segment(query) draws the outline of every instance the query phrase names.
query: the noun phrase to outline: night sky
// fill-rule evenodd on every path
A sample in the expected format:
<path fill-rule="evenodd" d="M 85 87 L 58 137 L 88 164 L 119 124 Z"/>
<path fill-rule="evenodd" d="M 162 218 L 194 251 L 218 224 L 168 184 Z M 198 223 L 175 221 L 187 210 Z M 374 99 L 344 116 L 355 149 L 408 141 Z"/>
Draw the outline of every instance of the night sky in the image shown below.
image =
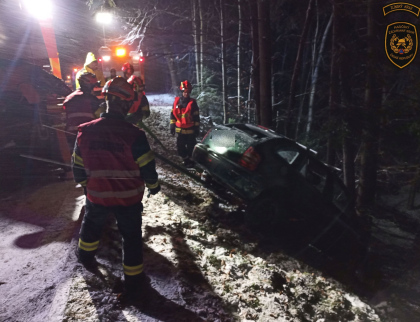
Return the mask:
<path fill-rule="evenodd" d="M 79 67 L 83 65 L 87 52 L 91 51 L 96 52 L 104 43 L 102 26 L 97 23 L 94 18 L 93 13 L 88 7 L 85 0 L 53 0 L 54 12 L 53 21 L 63 78 L 68 75 L 73 67 Z M 37 64 L 48 64 L 47 55 L 38 20 L 32 17 L 27 11 L 25 7 L 21 7 L 18 0 L 0 0 L 0 58 L 14 59 L 15 58 L 21 58 Z M 116 23 L 112 26 L 106 26 L 105 30 L 107 37 L 111 35 L 118 36 L 119 27 Z"/>

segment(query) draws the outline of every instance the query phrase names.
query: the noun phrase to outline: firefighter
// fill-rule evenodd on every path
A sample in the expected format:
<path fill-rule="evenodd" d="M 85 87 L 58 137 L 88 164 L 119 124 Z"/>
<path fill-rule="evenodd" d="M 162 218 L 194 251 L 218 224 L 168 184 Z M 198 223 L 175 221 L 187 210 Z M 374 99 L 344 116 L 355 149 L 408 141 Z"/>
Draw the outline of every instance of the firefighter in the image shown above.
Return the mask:
<path fill-rule="evenodd" d="M 113 79 L 117 76 L 116 73 L 116 69 L 112 68 L 111 70 L 110 68 L 110 77 L 106 79 L 108 80 L 106 81 Z"/>
<path fill-rule="evenodd" d="M 188 168 L 194 166 L 194 162 L 191 159 L 192 153 L 196 142 L 196 138 L 199 134 L 200 117 L 199 116 L 199 109 L 195 99 L 189 97 L 192 90 L 192 85 L 187 79 L 183 82 L 181 82 L 180 88 L 183 92 L 182 97 L 176 97 L 173 106 L 170 116 L 170 132 L 173 137 L 177 132 L 177 149 L 178 155 L 182 158 L 184 165 Z"/>
<path fill-rule="evenodd" d="M 134 74 L 134 68 L 131 64 L 127 62 L 128 63 L 124 63 L 121 70 L 123 71 L 124 78 L 127 80 Z"/>
<path fill-rule="evenodd" d="M 145 86 L 141 78 L 134 75 L 131 75 L 128 81 L 133 87 L 135 94 L 135 99 L 133 105 L 129 111 L 127 115 L 126 120 L 130 122 L 139 126 L 141 125 L 140 122 L 144 119 L 150 116 L 150 110 L 149 103 L 144 91 Z"/>
<path fill-rule="evenodd" d="M 102 230 L 109 212 L 113 213 L 117 221 L 118 228 L 122 236 L 123 252 L 123 266 L 125 290 L 124 294 L 130 297 L 142 296 L 143 287 L 148 287 L 143 269 L 142 232 L 141 228 L 143 207 L 142 202 L 145 185 L 151 194 L 157 194 L 160 190 L 153 152 L 150 147 L 145 134 L 142 130 L 124 120 L 134 98 L 134 92 L 131 85 L 122 77 L 117 77 L 106 83 L 103 89 L 107 106 L 107 112 L 102 114 L 99 119 L 80 125 L 72 159 L 73 172 L 75 181 L 85 187 L 86 201 L 85 213 L 80 232 L 80 237 L 77 252 L 79 261 L 87 267 L 94 268 L 96 264 L 95 255 L 99 245 Z"/>
<path fill-rule="evenodd" d="M 150 115 L 150 110 L 149 103 L 144 91 L 145 85 L 142 79 L 134 75 L 134 68 L 131 64 L 127 62 L 122 66 L 122 70 L 125 78 L 132 86 L 136 96 L 133 105 L 127 115 L 126 120 L 141 127 L 141 121 L 146 118 Z"/>
<path fill-rule="evenodd" d="M 93 88 L 99 84 L 95 75 L 87 72 L 79 75 L 78 81 L 79 87 L 73 93 L 66 97 L 63 105 L 66 115 L 66 128 L 65 126 L 67 140 L 70 150 L 73 151 L 74 145 L 76 138 L 78 126 L 83 123 L 85 123 L 95 119 L 101 110 L 100 105 L 100 101 L 93 94 Z"/>
<path fill-rule="evenodd" d="M 100 83 L 100 87 L 103 87 L 105 84 L 105 79 L 102 71 L 99 67 L 99 64 L 95 56 L 91 51 L 87 55 L 86 60 L 84 66 L 76 75 L 76 80 L 75 82 L 76 88 L 79 88 L 78 78 L 84 73 L 88 72 L 94 74 Z"/>

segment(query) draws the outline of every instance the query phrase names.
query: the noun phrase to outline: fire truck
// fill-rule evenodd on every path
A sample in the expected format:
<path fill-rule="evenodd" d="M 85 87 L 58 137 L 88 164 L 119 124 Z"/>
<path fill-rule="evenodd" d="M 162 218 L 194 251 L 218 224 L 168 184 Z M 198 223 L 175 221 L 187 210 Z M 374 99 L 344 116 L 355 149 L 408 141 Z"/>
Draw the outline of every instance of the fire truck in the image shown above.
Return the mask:
<path fill-rule="evenodd" d="M 123 64 L 129 62 L 134 68 L 134 74 L 139 77 L 141 77 L 145 82 L 144 68 L 144 64 L 145 58 L 142 51 L 129 51 L 129 48 L 125 46 L 113 46 L 109 47 L 105 46 L 101 46 L 98 51 L 98 60 L 102 68 L 103 73 L 106 78 L 110 76 L 110 71 L 113 67 L 116 71 L 118 76 L 123 76 L 123 73 L 121 69 Z"/>
<path fill-rule="evenodd" d="M 113 46 L 104 46 L 100 47 L 95 55 L 99 63 L 101 69 L 106 80 L 110 77 L 110 70 L 115 68 L 117 76 L 123 76 L 122 67 L 124 63 L 130 63 L 134 68 L 134 75 L 141 78 L 145 83 L 145 78 L 144 67 L 145 57 L 142 51 L 130 51 L 127 46 L 120 46 L 117 45 Z M 83 66 L 73 68 L 71 76 L 71 86 L 74 90 L 75 86 L 75 78 L 77 73 Z"/>

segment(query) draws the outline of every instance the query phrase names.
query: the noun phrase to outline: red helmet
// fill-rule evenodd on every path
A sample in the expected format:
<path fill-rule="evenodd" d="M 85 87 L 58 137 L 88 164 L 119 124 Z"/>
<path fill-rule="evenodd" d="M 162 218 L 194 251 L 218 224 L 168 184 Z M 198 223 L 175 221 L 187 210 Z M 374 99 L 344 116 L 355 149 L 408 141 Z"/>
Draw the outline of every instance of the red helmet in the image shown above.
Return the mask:
<path fill-rule="evenodd" d="M 82 74 L 77 79 L 80 85 L 80 87 L 87 88 L 92 87 L 98 84 L 99 83 L 95 75 L 91 73 L 86 72 Z"/>
<path fill-rule="evenodd" d="M 191 93 L 192 89 L 192 87 L 191 83 L 187 80 L 186 80 L 182 82 L 181 81 L 180 90 L 184 91 L 188 91 L 186 92 Z"/>
<path fill-rule="evenodd" d="M 122 77 L 118 76 L 113 79 L 108 81 L 105 85 L 102 90 L 102 92 L 105 96 L 109 95 L 113 95 L 120 98 L 121 99 L 127 101 L 132 101 L 134 98 L 134 92 L 131 85 Z M 107 97 L 106 98 L 108 101 Z"/>
<path fill-rule="evenodd" d="M 130 69 L 131 69 L 132 73 L 134 73 L 134 68 L 131 64 L 127 62 L 128 63 L 123 64 L 122 69 L 122 70 L 124 73 Z"/>

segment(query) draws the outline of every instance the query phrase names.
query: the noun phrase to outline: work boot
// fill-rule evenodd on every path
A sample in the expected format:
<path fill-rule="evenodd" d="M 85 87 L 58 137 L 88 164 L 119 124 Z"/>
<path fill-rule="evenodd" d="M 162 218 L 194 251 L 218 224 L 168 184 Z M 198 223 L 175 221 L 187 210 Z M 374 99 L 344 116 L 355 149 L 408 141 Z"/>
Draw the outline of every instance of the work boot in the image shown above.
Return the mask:
<path fill-rule="evenodd" d="M 186 159 L 185 158 L 183 162 L 185 167 L 188 168 L 194 168 L 195 164 L 196 163 L 189 158 Z"/>
<path fill-rule="evenodd" d="M 78 251 L 81 250 L 77 247 L 75 250 L 75 253 L 79 263 L 81 263 L 86 269 L 91 270 L 92 270 L 96 269 L 98 264 L 95 258 L 96 257 L 90 257 L 84 256 Z"/>
<path fill-rule="evenodd" d="M 123 305 L 136 303 L 139 304 L 147 304 L 150 299 L 150 291 L 152 288 L 150 284 L 150 278 L 145 275 L 145 272 L 135 276 L 125 276 L 124 284 L 125 290 L 117 296 L 118 302 Z"/>

